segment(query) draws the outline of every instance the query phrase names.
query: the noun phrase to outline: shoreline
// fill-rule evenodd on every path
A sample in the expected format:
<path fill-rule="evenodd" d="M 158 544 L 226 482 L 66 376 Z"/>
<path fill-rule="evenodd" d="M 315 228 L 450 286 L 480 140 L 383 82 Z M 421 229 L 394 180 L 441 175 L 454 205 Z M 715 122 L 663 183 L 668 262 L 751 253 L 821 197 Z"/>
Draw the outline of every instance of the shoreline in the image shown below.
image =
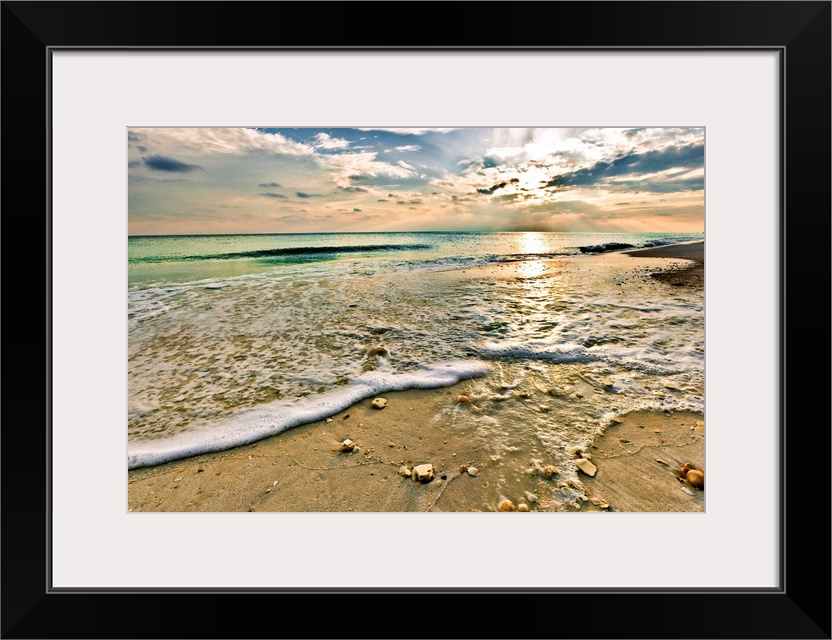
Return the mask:
<path fill-rule="evenodd" d="M 577 480 L 556 474 L 546 479 L 531 465 L 534 458 L 546 466 L 545 456 L 525 450 L 493 452 L 483 434 L 459 430 L 452 419 L 456 412 L 476 409 L 458 398 L 471 390 L 472 381 L 465 380 L 450 387 L 407 390 L 381 394 L 389 403 L 383 410 L 373 409 L 370 397 L 328 418 L 296 427 L 248 445 L 128 471 L 128 511 L 191 511 L 354 512 L 497 511 L 503 499 L 535 511 L 704 511 L 704 492 L 677 481 L 678 468 L 687 461 L 700 469 L 704 464 L 704 415 L 694 412 L 637 411 L 617 417 L 580 455 L 590 458 L 598 470 L 594 478 L 580 473 Z M 608 264 L 611 270 L 620 270 L 623 264 L 643 276 L 648 273 L 665 286 L 700 287 L 704 279 L 704 241 L 592 257 L 595 265 Z M 400 468 L 431 463 L 437 477 L 423 485 L 399 474 Z M 517 277 L 520 264 L 471 269 L 467 277 L 482 277 L 486 268 L 496 277 Z M 335 451 L 345 438 L 357 442 L 358 450 L 348 453 Z M 560 500 L 565 492 L 580 495 L 574 502 Z M 477 476 L 467 472 L 468 466 L 477 468 Z"/>

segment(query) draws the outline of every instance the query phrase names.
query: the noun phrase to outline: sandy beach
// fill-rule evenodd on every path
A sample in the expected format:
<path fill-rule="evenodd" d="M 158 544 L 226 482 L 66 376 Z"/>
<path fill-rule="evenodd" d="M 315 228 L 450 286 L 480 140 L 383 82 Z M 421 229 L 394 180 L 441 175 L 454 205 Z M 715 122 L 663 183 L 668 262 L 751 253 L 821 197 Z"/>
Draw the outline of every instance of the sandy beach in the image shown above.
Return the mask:
<path fill-rule="evenodd" d="M 183 511 L 362 512 L 582 511 L 652 512 L 704 511 L 704 491 L 678 477 L 684 464 L 704 469 L 704 415 L 694 412 L 635 412 L 615 418 L 585 449 L 569 452 L 587 471 L 567 480 L 536 446 L 489 447 L 488 435 L 459 426 L 469 422 L 455 420 L 461 413 L 481 411 L 486 399 L 476 398 L 472 379 L 447 388 L 410 390 L 383 394 L 384 409 L 374 408 L 368 398 L 329 418 L 292 429 L 250 445 L 128 471 L 128 511 L 175 512 Z M 704 242 L 592 257 L 586 268 L 607 269 L 625 292 L 629 281 L 655 279 L 656 295 L 683 296 L 686 288 L 704 286 Z M 514 278 L 524 263 L 475 268 L 449 277 Z M 504 402 L 522 403 L 546 412 L 545 398 L 515 390 Z M 431 465 L 434 478 L 424 483 L 415 481 L 409 472 L 419 465 Z M 583 393 L 607 393 L 591 381 L 577 381 L 574 393 L 580 399 Z M 580 496 L 576 502 L 559 500 L 565 492 Z M 547 261 L 541 269 L 557 269 L 561 260 Z M 351 451 L 340 451 L 345 439 L 356 445 Z"/>

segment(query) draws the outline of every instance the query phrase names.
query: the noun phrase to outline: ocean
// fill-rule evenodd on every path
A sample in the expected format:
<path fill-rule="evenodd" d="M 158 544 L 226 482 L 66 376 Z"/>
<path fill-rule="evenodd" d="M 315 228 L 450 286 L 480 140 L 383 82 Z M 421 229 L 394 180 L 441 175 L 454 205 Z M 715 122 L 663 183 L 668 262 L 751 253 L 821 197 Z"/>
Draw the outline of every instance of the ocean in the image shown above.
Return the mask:
<path fill-rule="evenodd" d="M 140 236 L 128 237 L 128 356 L 127 457 L 130 470 L 249 443 L 299 425 L 321 421 L 359 401 L 397 390 L 447 387 L 464 380 L 479 411 L 448 416 L 497 449 L 528 441 L 568 467 L 574 447 L 583 447 L 617 415 L 640 409 L 704 411 L 704 291 L 676 290 L 641 273 L 601 268 L 606 257 L 621 250 L 703 240 L 703 234 L 459 233 L 417 232 L 244 235 Z M 501 268 L 513 266 L 511 277 L 500 277 Z"/>

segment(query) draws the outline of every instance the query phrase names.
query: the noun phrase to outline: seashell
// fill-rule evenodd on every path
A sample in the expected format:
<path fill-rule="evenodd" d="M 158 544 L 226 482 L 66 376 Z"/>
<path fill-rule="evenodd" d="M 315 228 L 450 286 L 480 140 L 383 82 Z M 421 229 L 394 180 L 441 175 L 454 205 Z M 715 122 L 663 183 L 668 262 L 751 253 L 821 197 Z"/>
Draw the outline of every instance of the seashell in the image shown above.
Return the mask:
<path fill-rule="evenodd" d="M 377 398 L 373 400 L 372 401 L 372 407 L 376 409 L 383 409 L 387 404 L 387 400 L 382 398 Z"/>
<path fill-rule="evenodd" d="M 590 499 L 592 503 L 600 508 L 604 509 L 609 507 L 610 506 L 608 502 L 601 498 L 597 497 L 594 497 Z"/>
<path fill-rule="evenodd" d="M 693 496 L 695 495 L 693 491 L 692 491 L 688 488 L 684 486 L 682 486 L 681 489 L 687 494 L 691 496 Z"/>
<path fill-rule="evenodd" d="M 502 512 L 512 512 L 516 511 L 516 507 L 509 499 L 503 498 L 500 502 L 498 506 L 498 510 Z"/>
<path fill-rule="evenodd" d="M 467 468 L 467 472 L 470 476 L 475 477 L 479 475 L 479 471 L 476 467 L 470 466 Z"/>
<path fill-rule="evenodd" d="M 340 445 L 333 450 L 340 452 L 350 452 L 355 451 L 357 447 L 356 443 L 349 439 L 345 439 L 344 441 L 339 444 Z"/>
<path fill-rule="evenodd" d="M 517 506 L 517 511 L 520 512 L 529 512 L 530 510 L 528 505 L 524 503 L 519 503 Z"/>
<path fill-rule="evenodd" d="M 525 497 L 528 502 L 533 504 L 538 502 L 539 499 L 538 496 L 530 492 L 525 492 Z"/>
<path fill-rule="evenodd" d="M 656 461 L 666 466 L 670 466 L 670 464 L 664 460 L 660 458 L 657 458 Z"/>

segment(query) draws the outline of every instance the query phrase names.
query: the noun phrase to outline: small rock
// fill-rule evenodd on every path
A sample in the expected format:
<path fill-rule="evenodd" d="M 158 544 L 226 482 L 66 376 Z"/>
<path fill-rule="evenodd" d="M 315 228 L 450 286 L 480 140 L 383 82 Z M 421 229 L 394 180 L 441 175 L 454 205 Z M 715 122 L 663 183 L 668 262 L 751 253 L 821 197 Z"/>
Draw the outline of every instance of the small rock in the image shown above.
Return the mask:
<path fill-rule="evenodd" d="M 623 444 L 629 444 L 632 442 L 628 439 L 624 438 L 619 438 L 619 441 Z"/>
<path fill-rule="evenodd" d="M 578 398 L 582 398 L 585 396 L 582 393 L 578 392 L 579 393 L 575 393 L 575 397 Z"/>
<path fill-rule="evenodd" d="M 355 451 L 357 447 L 356 443 L 349 439 L 345 439 L 344 441 L 340 443 L 338 447 L 337 446 L 335 450 L 339 452 L 347 452 L 347 453 Z"/>
<path fill-rule="evenodd" d="M 388 447 L 393 448 L 395 448 L 396 444 L 393 442 L 388 442 Z"/>
<path fill-rule="evenodd" d="M 198 469 L 197 467 L 197 473 L 201 473 L 204 472 L 204 468 L 203 467 L 199 467 Z"/>
<path fill-rule="evenodd" d="M 543 413 L 547 413 L 550 411 L 550 407 L 545 405 L 539 405 L 538 408 L 539 411 Z"/>
<path fill-rule="evenodd" d="M 326 421 L 327 424 L 329 424 L 333 422 L 333 419 L 331 418 L 327 418 Z"/>
<path fill-rule="evenodd" d="M 610 507 L 609 503 L 601 498 L 597 497 L 594 497 L 590 499 L 592 503 L 599 507 L 600 508 L 605 509 Z"/>
<path fill-rule="evenodd" d="M 475 477 L 479 475 L 479 471 L 476 467 L 470 466 L 467 468 L 467 472 L 470 476 Z"/>
<path fill-rule="evenodd" d="M 413 481 L 423 483 L 428 483 L 432 481 L 434 477 L 434 473 L 432 464 L 422 464 L 414 467 L 411 477 L 412 477 Z"/>
<path fill-rule="evenodd" d="M 182 476 L 174 479 L 174 482 L 179 482 L 183 480 Z"/>
<path fill-rule="evenodd" d="M 619 425 L 623 423 L 623 420 L 620 419 L 616 417 L 615 417 L 610 420 L 611 424 L 615 425 Z"/>
<path fill-rule="evenodd" d="M 704 489 L 704 471 L 696 469 L 692 469 L 687 472 L 685 477 L 688 482 L 692 487 L 700 489 Z"/>
<path fill-rule="evenodd" d="M 383 409 L 387 404 L 387 400 L 382 398 L 376 398 L 371 403 L 373 408 L 378 409 Z"/>
<path fill-rule="evenodd" d="M 519 503 L 517 506 L 517 511 L 520 512 L 529 512 L 530 510 L 528 505 L 524 503 Z"/>
<path fill-rule="evenodd" d="M 276 487 L 278 485 L 278 481 L 276 479 L 273 483 L 272 487 Z"/>
<path fill-rule="evenodd" d="M 539 499 L 537 495 L 530 492 L 525 492 L 525 497 L 528 502 L 532 504 L 533 504 L 537 503 Z"/>
<path fill-rule="evenodd" d="M 660 458 L 657 458 L 656 460 L 657 462 L 666 466 L 670 466 L 670 464 L 666 461 Z"/>
<path fill-rule="evenodd" d="M 681 489 L 687 494 L 691 496 L 693 496 L 695 495 L 693 491 L 688 488 L 689 487 L 682 486 Z"/>
<path fill-rule="evenodd" d="M 457 403 L 462 404 L 467 404 L 471 402 L 471 398 L 469 396 L 463 395 L 457 395 L 455 399 Z"/>
<path fill-rule="evenodd" d="M 265 493 L 270 493 L 272 492 L 272 488 L 266 488 L 265 491 Z"/>
<path fill-rule="evenodd" d="M 401 466 L 398 472 L 399 475 L 403 477 L 411 477 L 412 471 L 406 466 Z"/>
<path fill-rule="evenodd" d="M 503 498 L 505 499 L 501 500 L 498 506 L 498 510 L 502 512 L 513 512 L 517 510 L 515 506 L 510 500 Z"/>
<path fill-rule="evenodd" d="M 597 467 L 590 461 L 584 458 L 580 458 L 575 461 L 575 463 L 579 470 L 591 477 L 595 476 L 597 471 Z"/>

